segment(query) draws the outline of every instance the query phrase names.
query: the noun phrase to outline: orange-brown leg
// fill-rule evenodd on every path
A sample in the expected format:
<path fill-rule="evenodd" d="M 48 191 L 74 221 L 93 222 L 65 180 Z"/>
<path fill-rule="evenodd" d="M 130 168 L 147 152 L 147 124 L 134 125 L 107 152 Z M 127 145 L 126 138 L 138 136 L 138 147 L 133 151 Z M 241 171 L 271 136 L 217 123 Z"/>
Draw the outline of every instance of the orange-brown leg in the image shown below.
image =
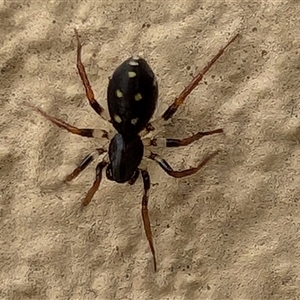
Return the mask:
<path fill-rule="evenodd" d="M 149 141 L 150 146 L 165 147 L 177 147 L 186 146 L 202 138 L 202 137 L 218 133 L 223 133 L 223 129 L 217 129 L 215 130 L 203 132 L 199 132 L 196 134 L 186 138 L 182 139 L 161 138 L 154 138 Z"/>
<path fill-rule="evenodd" d="M 149 158 L 157 162 L 164 171 L 169 175 L 176 178 L 180 178 L 188 176 L 195 174 L 205 165 L 214 157 L 219 153 L 219 150 L 215 151 L 206 157 L 197 167 L 191 168 L 185 170 L 179 171 L 174 171 L 172 167 L 162 158 L 158 155 L 151 152 Z"/>
<path fill-rule="evenodd" d="M 94 96 L 94 94 L 88 78 L 83 64 L 81 59 L 81 55 L 82 45 L 79 38 L 79 35 L 76 29 L 74 29 L 77 41 L 77 68 L 83 84 L 85 88 L 86 96 L 91 106 L 96 112 L 100 116 L 105 119 L 103 115 L 104 110 L 102 106 L 98 103 Z"/>
<path fill-rule="evenodd" d="M 57 126 L 70 132 L 74 134 L 86 137 L 93 138 L 93 137 L 100 138 L 108 138 L 108 132 L 104 130 L 98 129 L 81 129 L 71 125 L 58 118 L 49 115 L 44 111 L 39 108 L 32 105 L 28 103 L 25 104 L 28 106 L 39 113 L 47 119 Z"/>
<path fill-rule="evenodd" d="M 154 270 L 156 273 L 157 268 L 155 252 L 152 235 L 151 226 L 148 211 L 148 201 L 149 195 L 148 195 L 150 187 L 150 178 L 149 173 L 145 170 L 141 170 L 141 172 L 143 180 L 144 188 L 144 192 L 142 200 L 142 218 L 143 220 L 145 233 L 152 253 L 154 265 Z"/>
<path fill-rule="evenodd" d="M 95 193 L 98 189 L 100 185 L 102 178 L 102 172 L 106 165 L 107 165 L 107 161 L 103 161 L 99 163 L 96 168 L 96 177 L 94 182 L 92 186 L 89 190 L 86 196 L 82 201 L 82 205 L 85 206 L 86 206 L 89 204 L 93 197 Z"/>
<path fill-rule="evenodd" d="M 162 115 L 162 119 L 167 120 L 171 118 L 177 110 L 178 109 L 180 105 L 182 105 L 186 98 L 199 83 L 202 79 L 204 75 L 212 66 L 223 53 L 228 46 L 236 40 L 239 35 L 240 34 L 236 34 L 233 38 L 229 40 L 227 44 L 222 48 L 219 51 L 205 67 L 198 73 L 188 85 L 180 94 L 169 107 Z"/>
<path fill-rule="evenodd" d="M 87 166 L 91 164 L 91 162 L 95 160 L 95 157 L 97 157 L 102 154 L 106 152 L 106 150 L 102 148 L 97 148 L 96 150 L 86 156 L 79 164 L 77 168 L 75 168 L 73 172 L 67 176 L 66 177 L 64 181 L 67 182 L 69 182 L 76 178 L 81 172 L 87 168 Z"/>

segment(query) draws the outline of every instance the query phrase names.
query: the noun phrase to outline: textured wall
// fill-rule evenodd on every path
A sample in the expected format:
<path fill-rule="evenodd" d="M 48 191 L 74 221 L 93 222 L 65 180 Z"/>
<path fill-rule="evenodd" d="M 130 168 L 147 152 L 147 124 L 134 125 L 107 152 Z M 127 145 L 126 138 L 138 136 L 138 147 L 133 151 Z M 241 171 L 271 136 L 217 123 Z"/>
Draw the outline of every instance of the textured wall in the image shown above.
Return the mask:
<path fill-rule="evenodd" d="M 166 299 L 298 299 L 300 295 L 299 171 L 300 167 L 299 131 L 300 60 L 299 1 L 172 1 L 71 1 L 2 1 L 0 5 L 0 238 L 0 299 Z M 142 186 L 141 178 L 134 186 L 120 185 L 104 180 L 90 205 L 82 210 L 80 201 L 94 180 L 94 165 L 72 183 L 63 185 L 62 180 L 88 152 L 103 142 L 73 135 L 56 127 L 22 103 L 29 102 L 76 126 L 105 128 L 105 124 L 89 106 L 75 66 L 76 46 L 73 27 L 78 29 L 84 44 L 83 59 L 97 99 L 105 107 L 108 78 L 116 67 L 132 53 L 145 57 L 157 75 L 160 91 L 160 102 L 157 112 L 161 113 L 201 67 L 238 31 L 242 36 L 220 58 L 169 124 L 162 128 L 162 136 L 178 138 L 200 131 L 224 128 L 225 134 L 206 137 L 186 148 L 157 150 L 176 170 L 195 165 L 206 155 L 216 149 L 222 149 L 221 153 L 195 176 L 180 180 L 169 177 L 152 161 L 148 167 L 152 181 L 149 207 L 158 261 L 158 273 L 153 272 L 152 259 L 144 233 L 140 213 Z"/>

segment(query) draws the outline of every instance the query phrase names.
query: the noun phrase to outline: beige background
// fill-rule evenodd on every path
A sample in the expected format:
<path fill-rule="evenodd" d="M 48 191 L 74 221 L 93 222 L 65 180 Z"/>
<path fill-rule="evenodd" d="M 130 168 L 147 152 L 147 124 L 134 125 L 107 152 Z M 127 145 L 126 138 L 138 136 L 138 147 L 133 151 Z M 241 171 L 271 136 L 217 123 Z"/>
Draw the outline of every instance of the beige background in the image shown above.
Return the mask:
<path fill-rule="evenodd" d="M 299 1 L 146 1 L 46 1 L 0 1 L 0 119 L 0 223 L 0 299 L 272 299 L 300 299 L 300 220 L 299 197 L 300 193 L 299 100 L 300 90 L 299 27 L 300 5 Z M 140 213 L 142 186 L 141 179 L 132 187 L 103 180 L 100 190 L 87 208 L 80 210 L 80 201 L 94 180 L 95 164 L 70 185 L 63 184 L 61 179 L 73 170 L 78 161 L 102 142 L 73 135 L 59 129 L 21 103 L 30 102 L 76 126 L 104 128 L 105 124 L 90 107 L 85 97 L 83 87 L 76 73 L 74 26 L 78 29 L 84 43 L 83 58 L 97 98 L 106 107 L 107 78 L 120 63 L 131 54 L 139 54 L 146 58 L 157 75 L 160 89 L 160 104 L 157 111 L 161 113 L 201 67 L 238 31 L 242 35 L 218 61 L 164 130 L 164 136 L 180 138 L 201 130 L 224 128 L 225 134 L 206 138 L 186 148 L 156 150 L 177 169 L 194 165 L 215 149 L 224 150 L 195 176 L 179 180 L 169 177 L 152 161 L 148 167 L 152 181 L 150 209 L 158 262 L 158 273 L 153 272 L 152 259 L 144 233 Z"/>

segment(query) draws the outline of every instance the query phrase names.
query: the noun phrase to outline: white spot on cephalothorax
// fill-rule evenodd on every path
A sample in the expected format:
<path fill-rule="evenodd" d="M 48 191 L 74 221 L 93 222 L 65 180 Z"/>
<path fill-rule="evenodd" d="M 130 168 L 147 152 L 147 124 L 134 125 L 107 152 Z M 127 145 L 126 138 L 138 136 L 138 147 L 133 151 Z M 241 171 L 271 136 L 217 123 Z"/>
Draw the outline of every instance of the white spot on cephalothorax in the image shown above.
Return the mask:
<path fill-rule="evenodd" d="M 134 125 L 136 125 L 138 121 L 138 118 L 135 118 L 131 120 L 131 124 Z"/>
<path fill-rule="evenodd" d="M 116 91 L 116 95 L 118 98 L 122 98 L 123 96 L 123 92 L 122 94 L 121 90 L 117 89 Z"/>
<path fill-rule="evenodd" d="M 121 123 L 122 121 L 121 117 L 118 115 L 114 115 L 114 119 L 117 123 Z"/>
<path fill-rule="evenodd" d="M 137 93 L 134 98 L 135 98 L 136 101 L 140 101 L 142 99 L 142 95 L 139 93 Z"/>
<path fill-rule="evenodd" d="M 140 59 L 140 56 L 136 55 L 135 55 L 131 58 L 136 61 Z"/>
<path fill-rule="evenodd" d="M 136 72 L 130 71 L 128 73 L 129 78 L 132 78 L 136 76 L 137 75 Z"/>
<path fill-rule="evenodd" d="M 130 60 L 129 63 L 129 65 L 134 66 L 138 66 L 139 65 L 138 61 L 134 60 Z"/>

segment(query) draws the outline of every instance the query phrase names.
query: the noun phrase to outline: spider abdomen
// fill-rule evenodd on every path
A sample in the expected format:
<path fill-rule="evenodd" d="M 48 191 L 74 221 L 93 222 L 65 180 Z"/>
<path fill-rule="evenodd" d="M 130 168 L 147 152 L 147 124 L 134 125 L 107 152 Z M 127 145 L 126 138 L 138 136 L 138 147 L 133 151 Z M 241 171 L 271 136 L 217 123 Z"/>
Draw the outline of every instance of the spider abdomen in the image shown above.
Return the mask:
<path fill-rule="evenodd" d="M 156 78 L 152 70 L 146 61 L 139 57 L 131 57 L 123 62 L 114 72 L 109 82 L 107 93 L 108 108 L 112 123 L 116 130 L 124 136 L 136 136 L 141 131 L 142 131 L 149 122 L 155 110 L 158 96 L 158 90 Z"/>

